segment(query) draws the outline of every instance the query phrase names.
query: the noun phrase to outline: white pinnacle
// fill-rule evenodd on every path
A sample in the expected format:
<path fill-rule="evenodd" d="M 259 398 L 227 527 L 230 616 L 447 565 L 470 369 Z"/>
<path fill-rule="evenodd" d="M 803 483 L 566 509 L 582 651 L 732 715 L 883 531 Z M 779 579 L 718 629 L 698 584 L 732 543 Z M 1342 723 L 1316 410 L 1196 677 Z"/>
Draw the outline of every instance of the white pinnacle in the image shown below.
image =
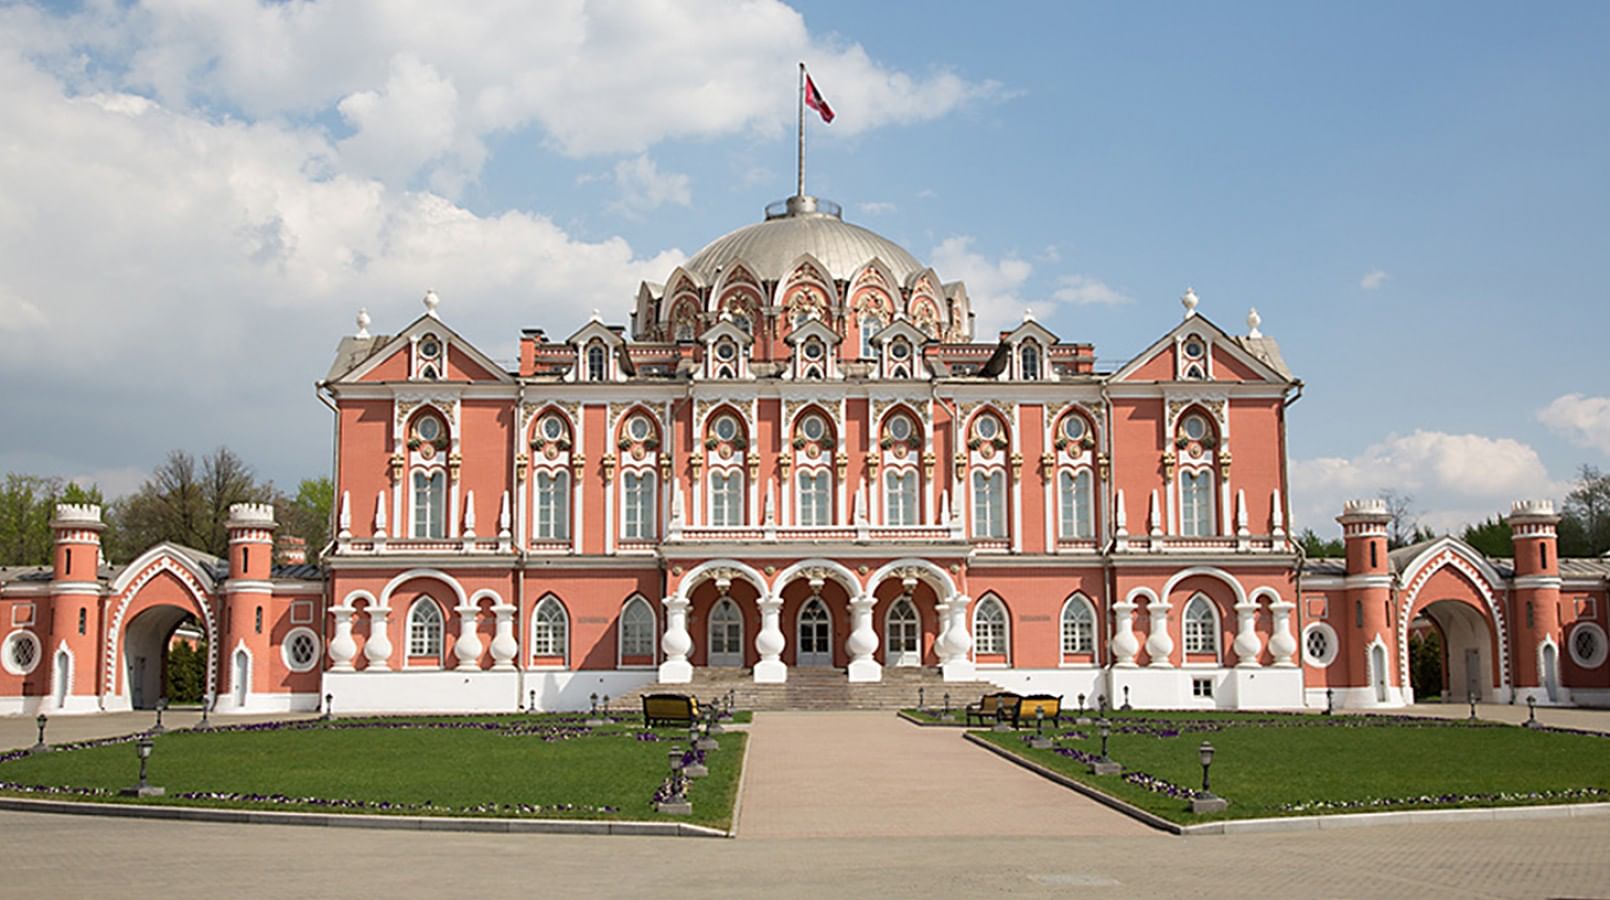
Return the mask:
<path fill-rule="evenodd" d="M 1023 322 L 1034 322 L 1035 318 L 1031 307 L 1025 307 L 1023 314 Z"/>
<path fill-rule="evenodd" d="M 1261 318 L 1255 307 L 1249 309 L 1247 319 L 1247 323 L 1249 330 L 1248 337 L 1255 338 L 1260 338 L 1263 336 L 1260 330 Z"/>
<path fill-rule="evenodd" d="M 357 326 L 357 331 L 355 337 L 361 339 L 366 339 L 371 338 L 367 328 L 371 323 L 371 318 L 366 308 L 360 308 L 355 318 L 355 322 Z"/>
<path fill-rule="evenodd" d="M 432 290 L 427 290 L 422 301 L 426 309 L 428 315 L 432 317 L 438 317 L 437 308 L 440 304 L 440 300 L 436 293 Z"/>
<path fill-rule="evenodd" d="M 1195 315 L 1199 301 L 1193 289 L 1188 287 L 1186 292 L 1181 298 L 1181 302 L 1185 309 L 1184 317 L 1189 318 Z"/>

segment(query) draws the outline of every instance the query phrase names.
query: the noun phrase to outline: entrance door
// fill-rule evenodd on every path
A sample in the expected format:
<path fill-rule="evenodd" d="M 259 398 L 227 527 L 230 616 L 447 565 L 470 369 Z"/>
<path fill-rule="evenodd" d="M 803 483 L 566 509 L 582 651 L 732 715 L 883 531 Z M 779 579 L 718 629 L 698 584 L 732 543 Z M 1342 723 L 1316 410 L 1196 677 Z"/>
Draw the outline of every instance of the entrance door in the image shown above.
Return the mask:
<path fill-rule="evenodd" d="M 903 597 L 892 606 L 887 615 L 886 630 L 886 649 L 888 664 L 894 666 L 920 666 L 920 624 L 915 608 L 908 599 Z"/>
<path fill-rule="evenodd" d="M 1372 672 L 1376 703 L 1386 703 L 1388 699 L 1387 655 L 1385 648 L 1378 644 L 1372 648 L 1371 654 Z"/>
<path fill-rule="evenodd" d="M 729 599 L 722 599 L 713 610 L 709 621 L 708 666 L 738 667 L 743 664 L 743 627 L 741 615 L 735 604 Z"/>
<path fill-rule="evenodd" d="M 237 707 L 243 707 L 246 703 L 249 684 L 249 658 L 247 652 L 243 649 L 235 651 L 232 680 L 234 700 Z"/>
<path fill-rule="evenodd" d="M 59 709 L 65 706 L 70 687 L 70 657 L 64 650 L 56 655 L 54 667 L 54 694 L 55 706 Z"/>
<path fill-rule="evenodd" d="M 1549 643 L 1544 645 L 1541 652 L 1540 661 L 1542 669 L 1543 682 L 1548 702 L 1558 702 L 1558 675 L 1557 652 L 1553 644 Z"/>
<path fill-rule="evenodd" d="M 1479 700 L 1483 699 L 1480 655 L 1479 650 L 1472 648 L 1467 648 L 1465 654 L 1466 688 L 1464 699 L 1468 702 L 1469 698 L 1473 697 Z"/>
<path fill-rule="evenodd" d="M 831 619 L 825 606 L 820 599 L 814 597 L 801 608 L 798 621 L 797 666 L 802 667 L 828 667 L 832 665 Z"/>
<path fill-rule="evenodd" d="M 147 659 L 144 655 L 135 655 L 130 659 L 128 672 L 131 700 L 131 704 L 134 709 L 142 709 L 147 708 L 145 693 L 145 683 Z"/>

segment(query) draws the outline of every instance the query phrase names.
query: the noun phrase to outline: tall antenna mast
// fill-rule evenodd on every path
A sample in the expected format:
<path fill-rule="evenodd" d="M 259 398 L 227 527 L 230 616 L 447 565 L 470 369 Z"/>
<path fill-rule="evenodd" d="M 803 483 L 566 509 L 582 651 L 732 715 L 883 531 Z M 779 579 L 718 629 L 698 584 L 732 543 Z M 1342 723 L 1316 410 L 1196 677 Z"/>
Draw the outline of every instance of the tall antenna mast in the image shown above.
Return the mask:
<path fill-rule="evenodd" d="M 805 193 L 805 180 L 804 157 L 805 150 L 804 123 L 805 93 L 805 65 L 802 60 L 799 64 L 798 83 L 797 182 L 796 196 L 804 197 Z"/>

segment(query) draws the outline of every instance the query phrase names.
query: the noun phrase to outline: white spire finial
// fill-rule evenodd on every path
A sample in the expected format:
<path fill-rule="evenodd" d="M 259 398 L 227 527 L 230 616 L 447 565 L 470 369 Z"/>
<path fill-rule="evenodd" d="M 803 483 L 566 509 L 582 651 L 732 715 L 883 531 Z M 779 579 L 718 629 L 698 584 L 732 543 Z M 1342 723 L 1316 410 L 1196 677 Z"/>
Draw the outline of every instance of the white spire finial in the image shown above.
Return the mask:
<path fill-rule="evenodd" d="M 355 321 L 358 330 L 354 336 L 360 339 L 367 339 L 371 337 L 368 328 L 372 320 L 366 308 L 360 308 L 356 314 Z"/>
<path fill-rule="evenodd" d="M 1181 299 L 1181 302 L 1185 310 L 1184 318 L 1189 318 L 1195 315 L 1199 300 L 1193 289 L 1188 287 Z"/>
<path fill-rule="evenodd" d="M 1247 323 L 1249 330 L 1248 337 L 1255 338 L 1260 338 L 1263 336 L 1260 329 L 1262 319 L 1255 307 L 1251 307 L 1247 316 Z"/>
<path fill-rule="evenodd" d="M 1032 307 L 1025 307 L 1023 314 L 1023 322 L 1034 322 L 1035 318 L 1033 312 Z"/>
<path fill-rule="evenodd" d="M 427 290 L 422 301 L 426 309 L 428 315 L 432 317 L 438 317 L 437 308 L 440 304 L 440 300 L 436 293 L 432 290 Z"/>
<path fill-rule="evenodd" d="M 593 308 L 591 316 L 591 321 L 598 322 L 602 322 L 601 312 L 598 308 Z"/>

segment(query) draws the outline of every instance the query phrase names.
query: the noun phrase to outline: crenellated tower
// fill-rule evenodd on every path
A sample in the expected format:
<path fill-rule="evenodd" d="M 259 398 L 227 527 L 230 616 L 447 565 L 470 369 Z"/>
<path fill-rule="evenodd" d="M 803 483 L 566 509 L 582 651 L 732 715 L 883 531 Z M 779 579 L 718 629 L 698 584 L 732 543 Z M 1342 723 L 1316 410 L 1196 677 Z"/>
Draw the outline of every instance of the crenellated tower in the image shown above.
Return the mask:
<path fill-rule="evenodd" d="M 271 582 L 276 524 L 273 505 L 264 503 L 238 503 L 231 506 L 226 526 L 229 532 L 229 576 L 223 587 L 224 599 L 223 636 L 218 657 L 221 661 L 220 694 L 216 705 L 221 711 L 250 709 L 252 694 L 268 690 L 267 663 L 272 645 Z"/>
<path fill-rule="evenodd" d="M 1513 623 L 1514 685 L 1516 701 L 1524 702 L 1529 695 L 1540 704 L 1557 704 L 1569 702 L 1560 681 L 1560 656 L 1563 644 L 1559 611 L 1561 582 L 1557 555 L 1557 527 L 1560 517 L 1549 500 L 1521 500 L 1514 503 L 1508 520 L 1512 533 L 1514 549 L 1514 575 L 1509 617 Z"/>
<path fill-rule="evenodd" d="M 101 535 L 105 527 L 98 504 L 57 504 L 51 523 L 55 538 L 49 612 L 39 618 L 42 660 L 39 670 L 50 674 L 42 707 L 54 710 L 87 711 L 95 709 L 97 647 L 102 625 L 99 576 L 101 556 Z"/>
<path fill-rule="evenodd" d="M 1347 500 L 1337 521 L 1342 525 L 1346 550 L 1345 611 L 1333 616 L 1344 647 L 1349 648 L 1346 681 L 1349 690 L 1357 691 L 1354 705 L 1397 703 L 1403 694 L 1398 672 L 1391 607 L 1393 577 L 1387 552 L 1388 526 L 1392 518 L 1382 499 Z"/>

